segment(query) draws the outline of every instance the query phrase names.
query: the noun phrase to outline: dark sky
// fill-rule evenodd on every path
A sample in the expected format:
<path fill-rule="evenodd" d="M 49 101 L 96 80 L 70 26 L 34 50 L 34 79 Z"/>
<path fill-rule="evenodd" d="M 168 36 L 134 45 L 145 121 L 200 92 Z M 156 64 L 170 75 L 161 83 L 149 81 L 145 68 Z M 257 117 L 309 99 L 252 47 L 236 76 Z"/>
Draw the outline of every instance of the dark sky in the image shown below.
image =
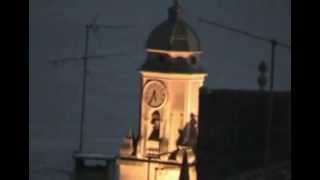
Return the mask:
<path fill-rule="evenodd" d="M 171 4 L 171 0 L 35 0 L 29 0 L 30 72 L 30 107 L 31 167 L 34 179 L 47 179 L 37 174 L 38 170 L 43 172 L 46 167 L 62 167 L 69 168 L 71 152 L 77 147 L 79 130 L 82 62 L 70 62 L 55 68 L 48 60 L 66 57 L 81 56 L 83 51 L 84 33 L 84 25 L 89 22 L 99 13 L 98 23 L 111 24 L 133 24 L 137 27 L 132 29 L 102 30 L 92 36 L 89 53 L 94 55 L 123 52 L 129 54 L 124 57 L 111 57 L 107 59 L 90 60 L 89 67 L 87 106 L 86 137 L 85 150 L 106 153 L 116 153 L 121 138 L 130 126 L 136 129 L 138 120 L 138 73 L 137 69 L 145 59 L 144 46 L 149 33 L 155 26 L 167 18 L 167 9 Z M 290 0 L 284 0 L 181 0 L 185 13 L 185 18 L 194 28 L 200 37 L 204 50 L 204 54 L 201 61 L 208 74 L 206 85 L 212 88 L 256 89 L 257 65 L 261 60 L 269 61 L 270 57 L 270 44 L 248 38 L 240 35 L 197 22 L 199 16 L 268 37 L 274 37 L 283 42 L 290 44 Z M 277 48 L 276 56 L 275 89 L 280 90 L 287 90 L 290 86 L 290 53 L 287 49 Z"/>

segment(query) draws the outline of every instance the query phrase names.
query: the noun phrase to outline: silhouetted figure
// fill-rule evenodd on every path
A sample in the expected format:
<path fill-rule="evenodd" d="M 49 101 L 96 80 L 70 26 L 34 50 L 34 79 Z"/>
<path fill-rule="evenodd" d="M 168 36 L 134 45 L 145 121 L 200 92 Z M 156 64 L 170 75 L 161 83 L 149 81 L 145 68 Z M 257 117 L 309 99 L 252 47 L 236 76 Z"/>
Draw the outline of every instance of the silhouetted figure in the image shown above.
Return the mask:
<path fill-rule="evenodd" d="M 194 114 L 192 112 L 191 114 L 191 119 L 189 123 L 187 123 L 183 129 L 179 131 L 180 135 L 177 142 L 178 145 L 193 147 L 195 147 L 197 142 L 198 131 L 197 122 Z"/>
<path fill-rule="evenodd" d="M 160 113 L 157 111 L 156 111 L 152 114 L 152 118 L 151 122 L 153 125 L 153 129 L 151 135 L 149 136 L 149 140 L 159 140 L 160 138 Z"/>

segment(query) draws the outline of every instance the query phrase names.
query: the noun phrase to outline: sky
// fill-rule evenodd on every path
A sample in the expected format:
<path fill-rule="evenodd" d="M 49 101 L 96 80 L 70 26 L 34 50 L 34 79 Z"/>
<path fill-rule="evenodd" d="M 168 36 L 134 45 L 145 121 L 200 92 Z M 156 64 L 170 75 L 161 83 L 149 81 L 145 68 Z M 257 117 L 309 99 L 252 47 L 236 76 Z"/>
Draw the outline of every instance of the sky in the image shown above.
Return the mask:
<path fill-rule="evenodd" d="M 82 73 L 82 61 L 74 61 L 55 66 L 48 61 L 68 57 L 78 57 L 83 55 L 84 43 L 85 24 L 90 23 L 97 17 L 97 23 L 113 25 L 135 25 L 129 29 L 103 29 L 90 34 L 89 49 L 89 55 L 101 55 L 119 53 L 124 53 L 126 56 L 113 56 L 101 59 L 90 59 L 88 63 L 89 74 L 87 84 L 87 109 L 85 127 L 84 151 L 89 152 L 98 152 L 112 155 L 117 153 L 121 139 L 131 126 L 135 132 L 139 121 L 138 105 L 139 75 L 138 69 L 145 59 L 145 53 L 144 49 L 147 37 L 153 28 L 167 18 L 167 8 L 172 4 L 171 0 L 29 0 L 29 88 L 30 104 L 29 108 L 30 166 L 30 176 L 32 180 L 61 179 L 68 177 L 56 169 L 63 169 L 68 170 L 72 169 L 71 153 L 78 147 L 80 114 Z M 252 39 L 241 35 L 198 22 L 197 18 L 201 17 L 267 37 L 273 37 L 282 42 L 291 44 L 290 33 L 290 0 L 262 0 L 258 1 L 248 0 L 180 0 L 185 12 L 184 16 L 186 21 L 192 26 L 199 35 L 204 52 L 200 62 L 209 73 L 205 85 L 212 89 L 257 89 L 257 65 L 262 61 L 268 62 L 270 58 L 270 44 Z M 290 51 L 282 48 L 276 48 L 275 79 L 275 90 L 290 90 Z"/>

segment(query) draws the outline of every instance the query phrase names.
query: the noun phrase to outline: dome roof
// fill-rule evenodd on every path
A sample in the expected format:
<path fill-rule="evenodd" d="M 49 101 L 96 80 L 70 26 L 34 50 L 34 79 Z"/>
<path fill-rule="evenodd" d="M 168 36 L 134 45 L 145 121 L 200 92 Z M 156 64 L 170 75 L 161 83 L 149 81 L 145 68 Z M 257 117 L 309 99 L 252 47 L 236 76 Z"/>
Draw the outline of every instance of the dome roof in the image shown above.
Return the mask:
<path fill-rule="evenodd" d="M 200 45 L 200 41 L 197 35 L 190 25 L 187 24 L 182 18 L 182 11 L 181 7 L 177 1 L 175 1 L 174 5 L 168 10 L 169 18 L 154 28 L 148 38 L 146 46 L 147 49 L 159 50 L 172 51 L 190 51 L 194 52 L 201 51 Z"/>
<path fill-rule="evenodd" d="M 171 73 L 194 74 L 204 74 L 206 73 L 202 67 L 199 62 L 200 56 L 202 53 L 200 45 L 200 41 L 197 35 L 190 25 L 187 24 L 182 18 L 182 9 L 177 0 L 175 0 L 173 6 L 169 8 L 168 12 L 169 16 L 167 20 L 158 25 L 150 34 L 146 44 L 147 58 L 140 68 L 140 70 L 154 72 Z"/>

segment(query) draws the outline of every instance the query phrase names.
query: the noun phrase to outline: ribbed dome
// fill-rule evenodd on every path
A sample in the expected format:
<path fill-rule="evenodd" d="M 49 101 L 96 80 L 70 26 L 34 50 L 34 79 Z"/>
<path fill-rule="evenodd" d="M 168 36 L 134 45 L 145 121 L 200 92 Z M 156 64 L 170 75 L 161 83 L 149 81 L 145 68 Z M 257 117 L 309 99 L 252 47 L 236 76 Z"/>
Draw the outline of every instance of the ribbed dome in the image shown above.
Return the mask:
<path fill-rule="evenodd" d="M 169 16 L 168 19 L 157 26 L 153 30 L 149 36 L 147 41 L 146 48 L 149 49 L 161 50 L 170 51 L 192 51 L 194 52 L 201 51 L 200 41 L 197 35 L 190 25 L 187 24 L 182 18 L 182 8 L 176 0 L 174 4 L 168 11 Z"/>
<path fill-rule="evenodd" d="M 177 0 L 175 0 L 173 6 L 169 8 L 168 13 L 169 14 L 168 19 L 157 26 L 150 34 L 146 44 L 147 58 L 143 65 L 141 66 L 140 70 L 145 71 L 168 73 L 198 74 L 206 73 L 199 63 L 200 57 L 202 53 L 200 45 L 200 41 L 197 35 L 193 30 L 191 26 L 186 23 L 182 18 L 182 9 Z"/>

